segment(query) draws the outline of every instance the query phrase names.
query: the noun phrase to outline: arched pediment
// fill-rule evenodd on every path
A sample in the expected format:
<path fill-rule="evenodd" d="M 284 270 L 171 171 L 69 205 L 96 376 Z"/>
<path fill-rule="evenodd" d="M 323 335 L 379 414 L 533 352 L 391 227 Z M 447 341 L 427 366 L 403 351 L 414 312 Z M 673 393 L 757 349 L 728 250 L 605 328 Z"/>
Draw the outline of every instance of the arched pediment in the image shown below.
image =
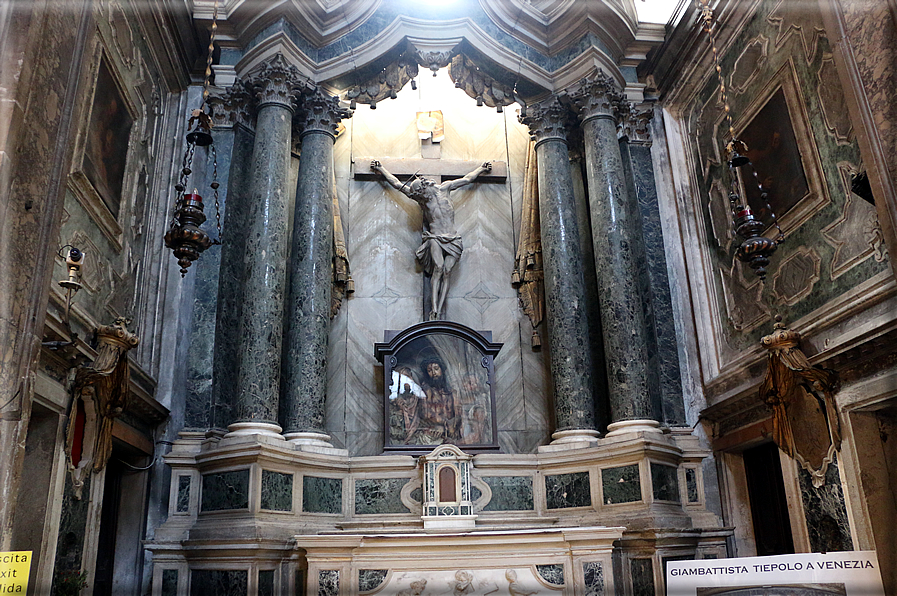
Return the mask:
<path fill-rule="evenodd" d="M 428 47 L 451 48 L 451 56 L 461 51 L 483 64 L 488 63 L 496 80 L 524 81 L 532 91 L 521 95 L 529 102 L 569 87 L 598 69 L 611 76 L 633 101 L 640 101 L 643 86 L 634 80 L 634 68 L 628 77 L 616 62 L 599 45 L 587 44 L 577 53 L 554 58 L 527 51 L 525 57 L 517 53 L 519 45 L 502 45 L 469 17 L 447 21 L 425 21 L 401 15 L 372 37 L 351 50 L 330 57 L 331 45 L 316 54 L 298 45 L 290 31 L 281 29 L 262 40 L 257 40 L 246 50 L 233 68 L 235 76 L 243 76 L 262 62 L 280 53 L 313 83 L 320 84 L 335 94 L 369 79 L 401 55 L 409 43 L 425 52 Z M 500 72 L 507 73 L 506 77 L 498 76 Z"/>

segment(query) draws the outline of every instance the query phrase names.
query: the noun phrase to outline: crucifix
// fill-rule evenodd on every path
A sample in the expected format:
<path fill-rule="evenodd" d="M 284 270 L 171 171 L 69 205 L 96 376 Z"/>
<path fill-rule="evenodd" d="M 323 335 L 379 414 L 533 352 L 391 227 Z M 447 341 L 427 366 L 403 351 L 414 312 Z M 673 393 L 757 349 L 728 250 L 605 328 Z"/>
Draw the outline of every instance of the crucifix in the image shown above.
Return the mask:
<path fill-rule="evenodd" d="M 455 228 L 454 211 L 450 198 L 451 191 L 474 182 L 506 182 L 508 165 L 504 162 L 473 162 L 469 161 L 416 158 L 408 159 L 380 159 L 358 157 L 355 161 L 355 180 L 383 180 L 419 204 L 423 212 L 422 243 L 415 253 L 426 274 L 430 276 L 430 284 L 424 283 L 424 310 L 429 320 L 438 320 L 443 314 L 451 270 L 457 262 L 463 249 L 460 236 Z"/>

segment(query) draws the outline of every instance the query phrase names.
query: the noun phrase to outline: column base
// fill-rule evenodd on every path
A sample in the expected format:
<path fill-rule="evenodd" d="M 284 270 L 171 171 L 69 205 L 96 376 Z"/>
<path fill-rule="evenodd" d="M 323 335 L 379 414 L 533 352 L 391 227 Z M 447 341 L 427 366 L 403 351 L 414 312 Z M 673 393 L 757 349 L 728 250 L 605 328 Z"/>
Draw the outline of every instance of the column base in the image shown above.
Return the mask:
<path fill-rule="evenodd" d="M 292 431 L 283 434 L 284 438 L 295 446 L 296 450 L 330 455 L 345 456 L 349 455 L 347 450 L 334 447 L 330 441 L 330 436 L 324 433 L 314 432 L 308 432 Z"/>
<path fill-rule="evenodd" d="M 334 447 L 330 442 L 330 436 L 324 433 L 292 431 L 283 434 L 284 438 L 295 444 L 302 445 L 308 445 L 326 447 Z"/>
<path fill-rule="evenodd" d="M 282 428 L 276 424 L 264 422 L 238 422 L 228 425 L 228 432 L 223 438 L 228 438 L 242 436 L 256 435 L 271 436 L 279 438 L 283 438 L 281 434 Z"/>
<path fill-rule="evenodd" d="M 662 433 L 661 427 L 660 423 L 654 420 L 646 419 L 636 419 L 632 420 L 626 420 L 612 423 L 608 425 L 608 431 L 605 437 L 611 437 L 629 433 L 646 432 Z"/>
<path fill-rule="evenodd" d="M 589 448 L 597 445 L 600 434 L 598 431 L 591 429 L 572 429 L 570 430 L 558 431 L 552 434 L 552 442 L 548 445 L 538 446 L 539 453 Z"/>

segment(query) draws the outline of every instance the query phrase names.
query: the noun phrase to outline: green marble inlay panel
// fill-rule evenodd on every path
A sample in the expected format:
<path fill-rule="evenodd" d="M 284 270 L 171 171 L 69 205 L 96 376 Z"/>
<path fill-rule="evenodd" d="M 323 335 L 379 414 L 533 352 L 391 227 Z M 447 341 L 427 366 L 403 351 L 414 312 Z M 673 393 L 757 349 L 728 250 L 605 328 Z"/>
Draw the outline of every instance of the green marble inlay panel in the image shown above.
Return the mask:
<path fill-rule="evenodd" d="M 261 509 L 277 511 L 292 511 L 292 503 L 293 474 L 262 470 L 261 497 Z"/>
<path fill-rule="evenodd" d="M 319 570 L 318 575 L 318 596 L 340 596 L 340 574 L 339 570 Z"/>
<path fill-rule="evenodd" d="M 696 503 L 700 502 L 697 480 L 697 470 L 693 468 L 685 468 L 685 475 L 687 495 L 687 499 L 689 503 Z"/>
<path fill-rule="evenodd" d="M 799 480 L 809 536 L 811 552 L 853 551 L 853 546 L 838 466 L 837 457 L 826 470 L 825 485 L 814 489 L 810 474 L 801 467 L 799 471 Z"/>
<path fill-rule="evenodd" d="M 636 559 L 631 560 L 631 575 L 633 587 L 633 596 L 655 596 L 655 592 L 653 572 L 653 563 L 651 559 L 646 558 Z"/>
<path fill-rule="evenodd" d="M 402 489 L 410 480 L 406 478 L 390 478 L 386 479 L 358 479 L 355 483 L 355 514 L 364 514 L 409 513 L 408 508 L 401 502 L 400 495 Z"/>
<path fill-rule="evenodd" d="M 492 493 L 492 497 L 483 510 L 488 511 L 501 511 L 530 510 L 534 509 L 532 476 L 502 476 L 500 477 L 484 477 L 480 479 L 490 487 Z"/>
<path fill-rule="evenodd" d="M 553 509 L 591 506 L 591 499 L 589 477 L 589 472 L 578 472 L 566 474 L 545 476 L 546 499 L 548 509 Z"/>
<path fill-rule="evenodd" d="M 86 477 L 80 499 L 75 498 L 71 475 L 67 473 L 65 477 L 65 487 L 63 497 L 62 510 L 60 514 L 59 528 L 55 561 L 55 570 L 54 582 L 63 574 L 71 572 L 77 573 L 80 569 L 86 534 L 86 528 L 88 513 L 91 476 Z"/>
<path fill-rule="evenodd" d="M 536 569 L 541 578 L 547 582 L 554 585 L 564 585 L 565 582 L 564 577 L 564 564 L 552 564 L 550 565 L 536 565 Z"/>
<path fill-rule="evenodd" d="M 191 575 L 191 585 L 190 596 L 246 596 L 248 589 L 248 571 L 244 570 L 192 570 Z"/>
<path fill-rule="evenodd" d="M 190 488 L 191 484 L 191 477 L 184 475 L 178 476 L 178 486 L 176 507 L 176 511 L 180 513 L 185 513 L 189 511 Z"/>
<path fill-rule="evenodd" d="M 591 561 L 587 562 L 583 562 L 584 586 L 583 596 L 605 596 L 605 584 L 603 574 L 603 567 L 600 561 Z"/>
<path fill-rule="evenodd" d="M 303 477 L 303 511 L 311 513 L 322 513 L 339 514 L 342 510 L 342 479 L 307 476 Z"/>
<path fill-rule="evenodd" d="M 258 596 L 275 596 L 274 589 L 274 578 L 275 570 L 260 570 L 258 574 Z"/>
<path fill-rule="evenodd" d="M 205 512 L 210 511 L 241 509 L 248 509 L 249 480 L 250 470 L 242 470 L 202 475 L 202 490 L 201 511 Z"/>
<path fill-rule="evenodd" d="M 161 590 L 161 596 L 177 596 L 178 580 L 178 569 L 166 569 L 162 571 Z"/>
<path fill-rule="evenodd" d="M 422 487 L 417 487 L 411 491 L 410 496 L 411 500 L 416 501 L 414 502 L 422 503 L 423 499 L 423 494 Z"/>
<path fill-rule="evenodd" d="M 651 473 L 653 494 L 655 501 L 670 501 L 679 502 L 680 500 L 677 467 L 654 463 L 652 461 L 651 466 Z"/>
<path fill-rule="evenodd" d="M 609 504 L 636 502 L 642 499 L 638 464 L 606 469 L 601 471 L 604 503 Z"/>
<path fill-rule="evenodd" d="M 359 579 L 359 592 L 369 592 L 379 587 L 383 583 L 389 571 L 385 569 L 360 569 L 358 573 Z"/>

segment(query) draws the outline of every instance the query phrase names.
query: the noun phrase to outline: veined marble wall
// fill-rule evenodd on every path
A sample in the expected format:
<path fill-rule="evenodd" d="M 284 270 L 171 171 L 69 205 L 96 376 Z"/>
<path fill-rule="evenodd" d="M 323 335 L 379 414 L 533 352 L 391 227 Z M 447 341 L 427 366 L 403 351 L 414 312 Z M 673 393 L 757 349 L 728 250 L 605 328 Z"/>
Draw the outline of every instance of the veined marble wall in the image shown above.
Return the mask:
<path fill-rule="evenodd" d="M 867 168 L 863 164 L 819 8 L 813 4 L 763 0 L 746 19 L 720 56 L 736 130 L 740 133 L 774 98 L 783 96 L 788 112 L 788 123 L 777 124 L 784 147 L 790 124 L 800 155 L 807 191 L 790 210 L 777 214 L 787 238 L 771 259 L 766 284 L 762 284 L 752 271 L 733 257 L 738 242 L 734 240 L 728 201 L 728 174 L 721 140 L 727 130 L 722 105 L 718 100 L 718 83 L 709 68 L 692 75 L 693 94 L 682 100 L 682 131 L 687 136 L 689 168 L 700 213 L 695 232 L 711 263 L 703 269 L 711 288 L 706 306 L 698 306 L 699 318 L 711 324 L 713 340 L 706 331 L 704 341 L 716 343 L 706 354 L 715 360 L 707 368 L 711 377 L 749 361 L 758 362 L 763 356 L 758 339 L 771 330 L 773 315 L 780 314 L 791 326 L 824 328 L 847 313 L 846 309 L 860 294 L 876 301 L 894 295 L 883 280 L 891 268 L 875 207 L 850 191 L 852 175 Z M 779 193 L 793 195 L 797 186 L 782 180 L 783 171 L 770 172 L 768 163 L 765 171 L 757 171 L 761 179 L 779 176 Z M 824 342 L 827 349 L 850 338 L 832 337 Z"/>
<path fill-rule="evenodd" d="M 420 244 L 422 216 L 418 205 L 381 181 L 354 181 L 352 159 L 422 157 L 415 119 L 418 111 L 443 110 L 446 138 L 440 143 L 442 160 L 508 161 L 509 175 L 506 183 L 478 183 L 452 192 L 458 232 L 463 236 L 464 253 L 453 271 L 446 306 L 447 318 L 476 329 L 493 331 L 493 341 L 505 343 L 495 362 L 497 416 L 500 446 L 508 453 L 531 452 L 550 437 L 550 405 L 545 354 L 531 350 L 529 322 L 518 306 L 517 292 L 509 283 L 516 251 L 524 166 L 529 138 L 528 130 L 517 122 L 517 109 L 509 108 L 503 113 L 481 106 L 454 86 L 445 69 L 433 78 L 427 71 L 419 76 L 417 91 L 406 85 L 396 99 L 379 102 L 375 111 L 361 104 L 334 145 L 334 161 L 342 219 L 356 290 L 332 322 L 328 366 L 327 428 L 336 444 L 346 447 L 352 455 L 373 455 L 382 452 L 382 369 L 373 357 L 373 343 L 383 340 L 384 329 L 402 329 L 422 320 L 422 294 L 424 278 L 413 254 Z"/>

